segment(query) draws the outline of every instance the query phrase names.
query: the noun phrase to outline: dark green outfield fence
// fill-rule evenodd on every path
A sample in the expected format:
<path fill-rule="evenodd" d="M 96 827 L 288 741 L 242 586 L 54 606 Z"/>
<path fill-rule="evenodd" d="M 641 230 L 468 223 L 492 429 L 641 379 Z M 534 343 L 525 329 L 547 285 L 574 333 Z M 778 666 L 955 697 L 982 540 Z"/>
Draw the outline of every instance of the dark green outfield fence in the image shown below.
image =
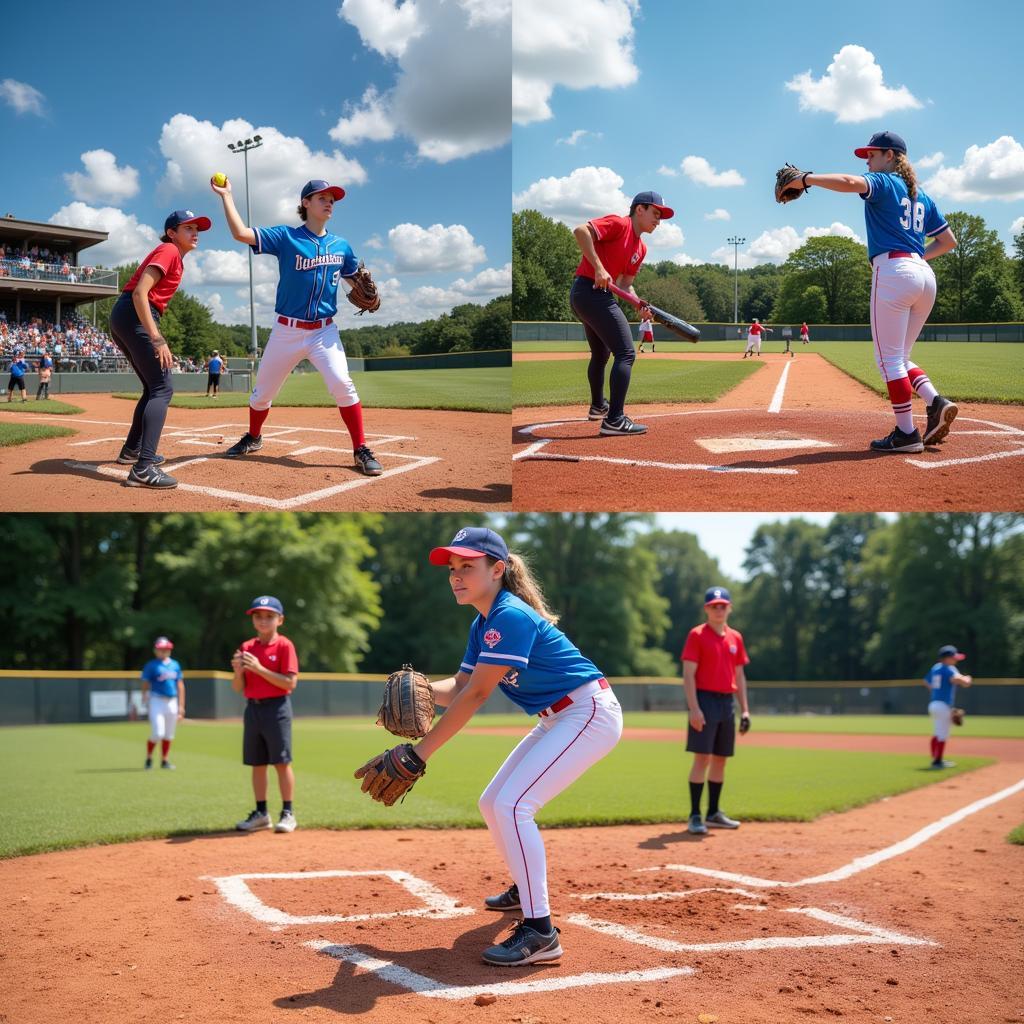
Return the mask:
<path fill-rule="evenodd" d="M 21 672 L 0 670 L 0 726 L 127 720 L 130 704 L 138 702 L 139 682 L 138 672 Z M 921 714 L 927 706 L 927 694 L 919 680 L 889 680 L 864 682 L 750 683 L 750 705 L 755 714 Z M 296 716 L 376 716 L 382 693 L 381 676 L 303 673 L 292 699 Z M 231 675 L 223 672 L 186 672 L 188 718 L 218 719 L 240 717 L 245 702 L 231 690 Z M 669 678 L 617 678 L 610 680 L 625 711 L 680 711 L 685 705 L 681 680 Z M 971 714 L 1024 716 L 1024 679 L 979 679 L 962 697 Z M 517 707 L 498 691 L 481 711 L 488 713 L 515 712 Z"/>
<path fill-rule="evenodd" d="M 926 324 L 919 337 L 923 341 L 976 342 L 1024 342 L 1024 323 L 999 323 L 993 324 Z M 570 342 L 585 341 L 583 326 L 577 322 L 512 322 L 512 342 L 535 341 Z M 869 324 L 839 325 L 812 325 L 810 327 L 810 341 L 863 341 L 872 337 Z M 703 341 L 746 341 L 747 324 L 697 323 Z M 782 330 L 787 327 L 793 332 L 793 339 L 799 343 L 800 324 L 790 325 L 772 323 L 773 334 L 768 337 L 767 343 L 783 341 Z M 655 341 L 678 341 L 678 337 L 656 323 L 653 328 Z"/>

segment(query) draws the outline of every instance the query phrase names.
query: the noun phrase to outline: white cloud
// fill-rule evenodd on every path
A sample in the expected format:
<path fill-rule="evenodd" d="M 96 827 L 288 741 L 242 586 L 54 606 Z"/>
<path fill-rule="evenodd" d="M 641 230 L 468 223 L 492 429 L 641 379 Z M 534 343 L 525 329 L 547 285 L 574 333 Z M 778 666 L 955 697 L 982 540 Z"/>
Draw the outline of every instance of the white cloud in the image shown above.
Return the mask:
<path fill-rule="evenodd" d="M 387 141 L 394 137 L 395 129 L 387 110 L 386 103 L 372 84 L 363 94 L 361 107 L 351 106 L 349 116 L 341 118 L 328 133 L 331 138 L 343 145 L 351 145 L 366 141 Z"/>
<path fill-rule="evenodd" d="M 236 203 L 244 219 L 244 176 L 242 159 L 228 151 L 227 144 L 259 134 L 264 142 L 261 147 L 249 153 L 252 224 L 293 222 L 302 184 L 309 179 L 320 178 L 345 187 L 362 184 L 367 180 L 366 172 L 358 161 L 348 159 L 338 150 L 328 153 L 310 149 L 301 138 L 285 135 L 273 127 L 255 127 L 243 119 L 228 120 L 221 126 L 179 112 L 163 125 L 159 145 L 167 161 L 161 187 L 173 196 L 198 194 L 206 198 L 214 215 L 220 215 L 220 200 L 209 190 L 208 181 L 212 173 L 222 169 L 231 179 Z"/>
<path fill-rule="evenodd" d="M 680 172 L 666 165 L 661 165 L 657 170 L 657 174 L 669 177 L 678 177 Z"/>
<path fill-rule="evenodd" d="M 248 285 L 248 257 L 245 249 L 231 250 L 205 250 L 201 248 L 190 254 L 185 262 L 184 285 L 190 287 L 215 284 L 228 285 Z M 276 284 L 278 277 L 278 266 L 275 260 L 263 257 L 253 259 L 253 279 L 256 284 Z"/>
<path fill-rule="evenodd" d="M 786 88 L 799 94 L 799 109 L 836 114 L 836 123 L 855 123 L 878 117 L 893 111 L 921 108 L 922 104 L 905 86 L 890 88 L 883 83 L 883 72 L 870 51 L 858 45 L 848 44 L 841 48 L 820 79 L 814 79 L 810 70 L 797 75 L 786 83 Z"/>
<path fill-rule="evenodd" d="M 1010 233 L 1015 236 L 1024 230 L 1024 215 L 1014 220 L 1010 227 Z"/>
<path fill-rule="evenodd" d="M 108 267 L 140 261 L 159 243 L 159 232 L 144 224 L 140 224 L 135 216 L 116 208 L 108 207 L 94 208 L 78 200 L 60 208 L 49 219 L 48 223 L 106 232 L 110 235 L 106 241 L 89 248 L 83 255 L 84 261 L 93 264 L 101 264 Z"/>
<path fill-rule="evenodd" d="M 101 148 L 83 153 L 80 157 L 87 173 L 74 172 L 64 175 L 65 182 L 75 198 L 88 202 L 105 201 L 118 203 L 137 194 L 139 190 L 138 171 L 131 166 L 117 167 L 115 155 Z"/>
<path fill-rule="evenodd" d="M 680 247 L 685 244 L 685 237 L 681 228 L 676 224 L 666 221 L 659 224 L 655 230 L 645 236 L 646 243 L 650 249 L 663 249 Z"/>
<path fill-rule="evenodd" d="M 222 295 L 217 291 L 206 296 L 203 302 L 209 310 L 214 321 L 220 323 L 227 323 L 227 313 L 224 307 Z"/>
<path fill-rule="evenodd" d="M 513 195 L 513 210 L 533 209 L 571 226 L 583 221 L 612 212 L 627 213 L 631 199 L 622 192 L 623 178 L 609 168 L 588 166 L 574 169 L 566 178 L 551 177 L 540 179 L 521 192 Z"/>
<path fill-rule="evenodd" d="M 715 221 L 719 220 L 723 221 L 727 221 L 731 220 L 731 216 L 729 212 L 722 208 L 717 208 L 711 212 L 704 215 L 704 219 L 707 221 Z"/>
<path fill-rule="evenodd" d="M 511 0 L 459 0 L 458 4 L 440 0 L 344 0 L 338 15 L 355 27 L 367 47 L 398 61 L 398 75 L 392 88 L 367 104 L 354 116 L 340 120 L 331 133 L 383 132 L 385 124 L 414 139 L 420 156 L 442 164 L 501 146 L 507 142 L 511 131 L 509 84 L 512 71 Z"/>
<path fill-rule="evenodd" d="M 498 296 L 510 293 L 512 285 L 512 269 L 510 261 L 500 268 L 486 268 L 470 279 L 457 278 L 448 288 L 455 294 L 462 297 L 461 301 L 469 301 L 484 303 Z"/>
<path fill-rule="evenodd" d="M 671 261 L 681 266 L 689 266 L 700 265 L 707 261 L 703 261 L 692 257 L 684 253 L 678 253 L 670 257 Z"/>
<path fill-rule="evenodd" d="M 586 137 L 590 136 L 597 140 L 604 136 L 599 132 L 593 132 L 583 129 L 576 129 L 566 137 L 557 139 L 555 143 L 571 146 L 575 146 Z"/>
<path fill-rule="evenodd" d="M 812 237 L 835 236 L 850 238 L 858 242 L 864 242 L 855 230 L 840 222 L 834 222 L 827 227 L 807 227 L 799 234 L 791 225 L 765 231 L 751 242 L 746 250 L 738 253 L 738 267 L 744 269 L 767 263 L 783 263 L 788 256 Z M 734 248 L 730 245 L 723 245 L 711 254 L 712 260 L 732 267 L 734 263 Z"/>
<path fill-rule="evenodd" d="M 923 185 L 925 189 L 933 197 L 950 199 L 957 202 L 982 201 L 992 199 L 1011 201 L 1024 200 L 1024 147 L 1011 136 L 1005 135 L 984 146 L 971 145 L 966 151 L 959 167 L 943 167 Z"/>
<path fill-rule="evenodd" d="M 946 158 L 943 152 L 939 151 L 932 154 L 917 159 L 913 161 L 915 169 L 929 169 L 941 166 Z"/>
<path fill-rule="evenodd" d="M 634 62 L 634 31 L 632 20 L 640 8 L 638 0 L 516 0 L 512 28 L 514 67 L 512 78 L 513 122 L 523 125 L 552 118 L 549 102 L 557 85 L 578 90 L 592 88 L 615 88 L 630 85 L 638 79 L 639 70 Z"/>
<path fill-rule="evenodd" d="M 384 244 L 379 235 L 374 234 L 363 243 L 365 248 L 375 250 L 381 250 L 384 248 Z"/>
<path fill-rule="evenodd" d="M 15 110 L 17 114 L 30 113 L 42 116 L 44 112 L 43 106 L 45 98 L 41 92 L 30 85 L 7 77 L 0 84 L 0 98 Z"/>
<path fill-rule="evenodd" d="M 389 243 L 396 256 L 395 268 L 399 272 L 439 272 L 447 270 L 466 271 L 487 259 L 484 248 L 476 244 L 471 233 L 461 223 L 446 227 L 437 223 L 426 229 L 416 224 L 402 223 L 388 231 Z"/>
<path fill-rule="evenodd" d="M 687 177 L 698 184 L 710 187 L 735 187 L 745 185 L 745 180 L 739 172 L 734 169 L 718 172 L 705 158 L 693 155 L 684 158 L 681 163 L 682 170 Z"/>

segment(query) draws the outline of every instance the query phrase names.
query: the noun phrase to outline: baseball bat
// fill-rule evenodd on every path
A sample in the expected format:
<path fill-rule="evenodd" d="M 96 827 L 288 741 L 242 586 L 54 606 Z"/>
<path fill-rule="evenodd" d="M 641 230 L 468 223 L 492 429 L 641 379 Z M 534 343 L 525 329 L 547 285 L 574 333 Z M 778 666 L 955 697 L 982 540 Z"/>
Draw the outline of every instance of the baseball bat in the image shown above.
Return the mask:
<path fill-rule="evenodd" d="M 645 307 L 649 308 L 654 320 L 685 340 L 696 344 L 701 336 L 699 330 L 687 322 L 663 310 L 648 303 L 629 292 L 617 286 L 611 282 L 608 287 L 612 293 L 625 300 L 638 309 Z"/>

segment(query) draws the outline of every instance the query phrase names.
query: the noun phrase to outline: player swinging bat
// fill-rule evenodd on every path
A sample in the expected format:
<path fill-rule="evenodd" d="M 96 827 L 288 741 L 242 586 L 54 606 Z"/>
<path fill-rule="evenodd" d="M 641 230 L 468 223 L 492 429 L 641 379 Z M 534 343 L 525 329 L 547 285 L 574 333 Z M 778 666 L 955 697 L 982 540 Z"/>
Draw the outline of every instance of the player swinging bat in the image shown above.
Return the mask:
<path fill-rule="evenodd" d="M 651 304 L 610 282 L 608 287 L 611 292 L 628 302 L 639 310 L 649 309 L 652 315 L 652 319 L 685 340 L 696 344 L 701 336 L 699 330 L 687 322 Z"/>

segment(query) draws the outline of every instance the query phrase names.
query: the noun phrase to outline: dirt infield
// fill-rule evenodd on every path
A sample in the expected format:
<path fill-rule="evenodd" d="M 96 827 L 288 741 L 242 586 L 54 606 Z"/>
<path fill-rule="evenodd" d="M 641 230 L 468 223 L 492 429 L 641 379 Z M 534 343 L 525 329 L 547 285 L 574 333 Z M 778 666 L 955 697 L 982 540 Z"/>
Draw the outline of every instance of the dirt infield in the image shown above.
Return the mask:
<path fill-rule="evenodd" d="M 72 395 L 69 399 L 86 410 L 80 415 L 33 415 L 25 420 L 73 427 L 77 436 L 33 442 L 2 451 L 0 476 L 4 511 L 90 511 L 336 510 L 387 511 L 508 510 L 512 501 L 507 415 L 423 410 L 369 409 L 366 413 L 367 441 L 384 467 L 384 475 L 372 479 L 361 474 L 353 464 L 349 436 L 335 410 L 328 408 L 275 408 L 264 430 L 264 450 L 241 460 L 226 460 L 220 455 L 248 429 L 246 408 L 200 409 L 170 408 L 160 450 L 168 460 L 164 468 L 181 482 L 176 490 L 161 492 L 123 486 L 128 468 L 114 462 L 130 423 L 133 403 L 103 395 Z"/>
<path fill-rule="evenodd" d="M 597 424 L 585 419 L 585 410 L 572 407 L 518 408 L 513 411 L 514 504 L 517 509 L 543 511 L 758 511 L 771 508 L 793 511 L 1003 511 L 1024 507 L 1024 407 L 964 403 L 947 441 L 913 456 L 884 455 L 868 451 L 868 441 L 889 433 L 893 416 L 885 401 L 814 353 L 800 353 L 793 359 L 777 353 L 763 357 L 766 366 L 714 404 L 627 406 L 628 414 L 651 428 L 645 436 L 600 437 Z M 646 358 L 691 359 L 695 356 L 659 353 Z"/>
<path fill-rule="evenodd" d="M 176 1020 L 219 1022 L 358 1019 L 378 1022 L 516 1022 L 664 1020 L 733 1022 L 823 1020 L 918 1022 L 1024 1021 L 1024 848 L 1005 843 L 1006 833 L 1024 818 L 1024 780 L 1020 760 L 1009 760 L 879 803 L 807 824 L 747 823 L 738 831 L 691 837 L 680 824 L 547 831 L 553 909 L 565 952 L 559 964 L 512 970 L 485 966 L 478 956 L 513 920 L 481 909 L 480 900 L 508 881 L 485 831 L 306 832 L 176 838 L 16 859 L 5 863 L 2 1015 L 10 1022 Z M 829 737 L 834 743 L 879 737 Z"/>

